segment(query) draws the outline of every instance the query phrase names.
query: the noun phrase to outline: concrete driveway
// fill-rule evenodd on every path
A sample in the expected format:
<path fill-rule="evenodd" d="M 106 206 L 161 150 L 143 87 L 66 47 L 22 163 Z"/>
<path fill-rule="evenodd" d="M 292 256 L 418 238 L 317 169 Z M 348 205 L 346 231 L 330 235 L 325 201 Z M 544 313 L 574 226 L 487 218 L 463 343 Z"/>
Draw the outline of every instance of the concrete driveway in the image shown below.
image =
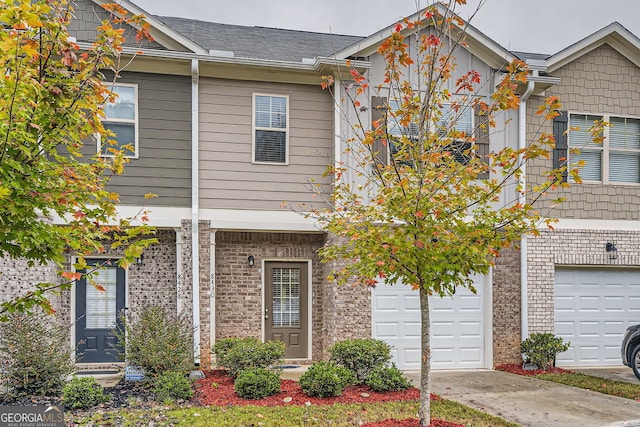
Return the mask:
<path fill-rule="evenodd" d="M 499 371 L 476 370 L 478 371 L 432 371 L 432 392 L 444 397 L 522 425 L 532 427 L 592 427 L 611 426 L 640 427 L 640 403 L 633 400 L 615 397 L 577 388 Z M 407 376 L 413 380 L 414 384 L 419 384 L 419 372 L 406 372 Z"/>

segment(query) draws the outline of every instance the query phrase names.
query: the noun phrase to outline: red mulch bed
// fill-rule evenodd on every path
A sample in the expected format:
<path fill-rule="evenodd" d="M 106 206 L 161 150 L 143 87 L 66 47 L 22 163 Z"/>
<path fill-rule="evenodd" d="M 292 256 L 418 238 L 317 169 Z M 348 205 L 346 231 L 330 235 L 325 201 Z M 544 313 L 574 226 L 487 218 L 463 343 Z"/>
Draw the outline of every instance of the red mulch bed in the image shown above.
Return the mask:
<path fill-rule="evenodd" d="M 307 401 L 314 405 L 323 405 L 339 403 L 347 404 L 352 403 L 381 402 L 418 400 L 420 393 L 419 389 L 413 388 L 396 392 L 377 393 L 362 385 L 358 386 L 347 387 L 341 396 L 322 398 L 308 396 L 302 392 L 301 388 L 297 382 L 290 380 L 281 380 L 281 393 L 258 400 L 245 399 L 235 394 L 233 379 L 223 370 L 213 370 L 205 372 L 205 378 L 196 381 L 197 389 L 195 400 L 206 406 L 242 406 L 246 405 L 263 406 L 305 405 Z M 431 400 L 438 400 L 438 396 L 431 394 Z M 284 398 L 291 398 L 290 401 L 285 402 Z"/>
<path fill-rule="evenodd" d="M 555 367 L 551 367 L 546 370 L 538 369 L 532 370 L 528 370 L 522 369 L 522 365 L 516 364 L 503 364 L 495 367 L 496 370 L 499 370 L 514 374 L 525 376 L 534 376 L 542 374 L 551 374 L 570 373 L 571 371 L 560 368 Z"/>
<path fill-rule="evenodd" d="M 199 404 L 207 406 L 244 406 L 248 405 L 265 406 L 305 405 L 309 403 L 315 405 L 328 405 L 338 403 L 346 404 L 355 403 L 403 401 L 419 400 L 420 389 L 412 388 L 403 391 L 382 393 L 375 392 L 364 386 L 357 386 L 347 387 L 341 396 L 326 398 L 311 397 L 304 394 L 298 382 L 290 380 L 281 380 L 281 393 L 258 400 L 253 400 L 241 398 L 235 393 L 233 380 L 225 370 L 212 370 L 205 372 L 205 378 L 196 381 L 197 389 L 195 399 Z M 366 423 L 361 427 L 419 427 L 419 419 L 396 420 L 388 419 L 383 421 Z M 440 420 L 432 420 L 430 427 L 464 427 L 464 425 Z M 431 401 L 440 400 L 439 396 L 431 394 Z"/>

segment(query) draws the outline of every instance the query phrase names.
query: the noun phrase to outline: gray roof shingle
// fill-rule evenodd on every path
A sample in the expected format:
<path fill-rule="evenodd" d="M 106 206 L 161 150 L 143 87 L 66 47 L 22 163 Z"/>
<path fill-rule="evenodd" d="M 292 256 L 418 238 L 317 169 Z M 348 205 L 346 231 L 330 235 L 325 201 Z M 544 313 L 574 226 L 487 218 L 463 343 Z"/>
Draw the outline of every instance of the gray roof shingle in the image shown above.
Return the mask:
<path fill-rule="evenodd" d="M 357 36 L 341 35 L 262 27 L 255 27 L 215 23 L 176 17 L 155 16 L 159 20 L 207 50 L 232 51 L 235 57 L 269 60 L 301 62 L 303 58 L 327 57 L 344 48 L 364 38 Z"/>

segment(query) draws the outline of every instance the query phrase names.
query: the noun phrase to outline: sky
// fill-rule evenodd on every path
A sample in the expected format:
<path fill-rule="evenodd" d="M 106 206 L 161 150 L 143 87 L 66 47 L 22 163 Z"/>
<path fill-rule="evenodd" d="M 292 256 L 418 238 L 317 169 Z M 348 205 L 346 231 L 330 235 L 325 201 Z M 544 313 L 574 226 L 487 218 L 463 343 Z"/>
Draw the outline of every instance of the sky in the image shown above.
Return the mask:
<path fill-rule="evenodd" d="M 230 24 L 271 27 L 340 34 L 369 35 L 396 22 L 430 3 L 426 0 L 196 0 L 131 0 L 150 14 L 183 17 Z M 640 38 L 640 1 L 636 0 L 467 0 L 468 4 L 458 12 L 465 20 L 482 3 L 478 13 L 470 22 L 479 30 L 509 50 L 552 54 L 578 41 L 614 21 L 618 22 Z"/>

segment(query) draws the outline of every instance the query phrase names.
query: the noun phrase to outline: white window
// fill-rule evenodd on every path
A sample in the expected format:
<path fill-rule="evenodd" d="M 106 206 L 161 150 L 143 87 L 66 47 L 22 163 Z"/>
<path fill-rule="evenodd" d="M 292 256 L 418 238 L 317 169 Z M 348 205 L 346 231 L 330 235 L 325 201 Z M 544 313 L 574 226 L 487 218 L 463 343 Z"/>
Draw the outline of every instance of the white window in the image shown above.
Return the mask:
<path fill-rule="evenodd" d="M 609 183 L 640 183 L 640 119 L 605 115 L 570 114 L 569 148 L 580 150 L 580 154 L 569 153 L 570 163 L 584 161 L 585 165 L 580 169 L 580 177 L 585 181 L 589 181 Z M 590 130 L 596 120 L 603 120 L 611 124 L 604 129 L 604 140 L 601 144 L 594 142 Z"/>
<path fill-rule="evenodd" d="M 253 163 L 288 164 L 288 141 L 289 137 L 288 108 L 288 97 L 262 94 L 254 94 L 253 99 Z"/>
<path fill-rule="evenodd" d="M 104 137 L 98 135 L 98 153 L 107 156 L 113 156 L 113 150 L 125 150 L 125 157 L 134 158 L 138 157 L 138 107 L 137 85 L 115 84 L 106 83 L 117 96 L 117 98 L 114 103 L 107 103 L 105 106 L 105 112 L 106 116 L 103 122 L 103 126 L 107 129 L 111 131 L 116 135 L 113 139 L 117 143 L 113 144 L 107 143 Z"/>

